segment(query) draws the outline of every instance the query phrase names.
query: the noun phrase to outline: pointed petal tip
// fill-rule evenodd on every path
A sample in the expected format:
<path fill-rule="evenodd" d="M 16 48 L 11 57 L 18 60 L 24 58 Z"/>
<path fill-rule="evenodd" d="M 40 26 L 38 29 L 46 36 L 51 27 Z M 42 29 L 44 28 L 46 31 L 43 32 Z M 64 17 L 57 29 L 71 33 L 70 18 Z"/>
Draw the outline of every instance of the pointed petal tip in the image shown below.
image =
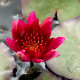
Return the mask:
<path fill-rule="evenodd" d="M 60 53 L 55 51 L 55 57 L 57 57 L 61 54 Z"/>
<path fill-rule="evenodd" d="M 24 20 L 23 22 L 20 18 L 18 21 L 18 23 L 24 23 Z"/>
<path fill-rule="evenodd" d="M 48 17 L 47 19 L 51 21 L 52 21 L 52 17 Z"/>
<path fill-rule="evenodd" d="M 14 28 L 14 30 L 17 26 L 18 22 L 15 20 L 13 20 L 12 23 L 12 28 Z"/>
<path fill-rule="evenodd" d="M 8 43 L 13 39 L 9 38 L 7 38 L 5 39 L 7 43 Z"/>
<path fill-rule="evenodd" d="M 13 20 L 12 23 L 17 23 L 17 21 L 15 20 Z"/>
<path fill-rule="evenodd" d="M 45 19 L 50 20 L 52 21 L 52 17 L 48 17 L 43 20 L 47 20 Z"/>
<path fill-rule="evenodd" d="M 52 24 L 52 17 L 47 17 L 49 18 L 45 18 L 41 23 L 40 26 L 41 26 L 46 23 L 51 22 L 50 24 Z"/>
<path fill-rule="evenodd" d="M 32 11 L 29 16 L 32 16 L 36 18 L 36 15 L 34 11 Z"/>
<path fill-rule="evenodd" d="M 66 40 L 65 39 L 64 37 L 58 37 L 58 38 L 62 43 Z"/>
<path fill-rule="evenodd" d="M 10 38 L 7 38 L 5 39 L 7 43 L 8 43 L 8 42 Z"/>
<path fill-rule="evenodd" d="M 61 45 L 65 40 L 65 38 L 63 37 L 57 37 L 55 41 L 55 45 L 54 49 L 55 49 Z"/>
<path fill-rule="evenodd" d="M 23 20 L 19 19 L 18 22 Z"/>
<path fill-rule="evenodd" d="M 27 22 L 27 24 L 33 25 L 32 24 L 36 18 L 35 12 L 33 11 L 32 11 L 29 16 Z"/>
<path fill-rule="evenodd" d="M 33 12 L 32 10 L 31 14 L 35 14 L 34 10 Z"/>
<path fill-rule="evenodd" d="M 13 20 L 12 23 L 12 29 L 18 28 L 17 27 L 18 22 L 15 20 Z"/>

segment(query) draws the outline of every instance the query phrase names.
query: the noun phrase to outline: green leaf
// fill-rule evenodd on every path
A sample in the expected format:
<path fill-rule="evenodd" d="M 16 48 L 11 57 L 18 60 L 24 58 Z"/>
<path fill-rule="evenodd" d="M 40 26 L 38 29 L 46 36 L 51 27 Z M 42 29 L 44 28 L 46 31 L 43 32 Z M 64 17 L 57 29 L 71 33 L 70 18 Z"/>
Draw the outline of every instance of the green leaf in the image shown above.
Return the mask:
<path fill-rule="evenodd" d="M 80 17 L 76 17 L 78 18 L 74 18 L 70 20 L 66 21 L 62 24 L 53 29 L 52 32 L 51 37 L 65 37 L 66 39 L 64 43 L 60 46 L 58 47 L 56 51 L 58 51 L 60 54 L 60 56 L 50 60 L 46 62 L 49 68 L 56 73 L 70 79 L 75 80 L 80 80 Z"/>
<path fill-rule="evenodd" d="M 9 80 L 11 77 L 13 73 L 13 70 L 15 67 L 16 66 L 15 61 L 13 56 L 11 56 L 11 53 L 9 49 L 4 43 L 0 42 L 0 80 Z"/>
<path fill-rule="evenodd" d="M 48 71 L 46 70 L 45 70 L 40 74 L 41 75 L 34 80 L 60 80 L 62 79 L 58 78 L 54 75 Z"/>
<path fill-rule="evenodd" d="M 22 0 L 22 12 L 24 17 L 27 18 L 28 16 L 31 12 L 32 11 L 34 11 L 39 19 L 40 19 L 40 22 L 47 17 L 52 16 L 50 17 L 54 17 L 54 15 L 56 11 L 57 10 L 59 21 L 62 22 L 68 19 L 78 16 L 80 16 L 80 9 L 79 11 L 80 7 L 80 0 Z"/>

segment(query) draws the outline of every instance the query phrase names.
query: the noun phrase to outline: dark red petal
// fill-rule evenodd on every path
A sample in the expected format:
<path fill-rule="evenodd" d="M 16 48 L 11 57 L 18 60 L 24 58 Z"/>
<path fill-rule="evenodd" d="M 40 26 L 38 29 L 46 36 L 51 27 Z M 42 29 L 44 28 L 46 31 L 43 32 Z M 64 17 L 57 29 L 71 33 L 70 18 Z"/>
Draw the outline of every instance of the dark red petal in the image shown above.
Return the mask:
<path fill-rule="evenodd" d="M 33 25 L 32 24 L 36 18 L 36 16 L 34 12 L 35 11 L 32 11 L 29 16 L 27 22 L 27 24 Z"/>
<path fill-rule="evenodd" d="M 26 33 L 30 34 L 31 33 L 30 30 L 30 25 L 28 24 L 26 24 L 26 30 L 25 28 L 26 32 Z"/>
<path fill-rule="evenodd" d="M 17 21 L 13 21 L 12 24 L 12 36 L 14 40 L 16 40 L 18 35 L 17 28 L 17 23 L 18 25 Z"/>
<path fill-rule="evenodd" d="M 44 59 L 42 60 L 46 61 L 52 58 L 59 56 L 59 52 L 57 52 L 53 50 L 50 51 L 43 55 L 43 56 Z"/>
<path fill-rule="evenodd" d="M 42 23 L 40 25 L 41 33 L 45 39 L 49 39 L 51 33 L 52 27 L 52 19 L 53 18 L 49 17 L 45 19 L 44 19 Z"/>
<path fill-rule="evenodd" d="M 31 60 L 36 63 L 40 63 L 44 61 L 45 60 L 39 59 L 34 58 L 34 59 Z"/>
<path fill-rule="evenodd" d="M 6 41 L 8 45 L 13 51 L 17 52 L 18 50 L 17 46 L 13 40 L 9 38 L 7 38 Z"/>
<path fill-rule="evenodd" d="M 56 49 L 58 47 L 64 42 L 65 38 L 61 37 L 56 37 L 58 38 L 53 38 L 49 39 L 47 46 L 46 47 L 47 52 L 48 51 L 54 49 Z"/>
<path fill-rule="evenodd" d="M 40 58 L 41 54 L 40 52 L 35 52 L 32 54 L 33 58 Z"/>
<path fill-rule="evenodd" d="M 17 30 L 20 35 L 25 29 L 26 27 L 26 25 L 23 21 L 19 19 L 18 24 Z"/>
<path fill-rule="evenodd" d="M 30 55 L 23 53 L 25 52 L 19 51 L 17 52 L 17 56 L 21 61 L 26 62 L 30 62 L 31 61 L 30 56 Z"/>
<path fill-rule="evenodd" d="M 37 33 L 40 33 L 40 30 L 39 21 L 37 17 L 33 22 L 31 26 L 31 30 Z"/>

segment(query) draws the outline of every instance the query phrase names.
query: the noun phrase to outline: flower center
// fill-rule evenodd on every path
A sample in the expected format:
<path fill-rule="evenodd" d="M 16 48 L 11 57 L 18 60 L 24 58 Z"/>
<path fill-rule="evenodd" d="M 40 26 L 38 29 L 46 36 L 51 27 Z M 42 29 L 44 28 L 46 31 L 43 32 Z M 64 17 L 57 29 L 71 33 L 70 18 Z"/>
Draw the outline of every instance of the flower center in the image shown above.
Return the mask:
<path fill-rule="evenodd" d="M 44 43 L 43 36 L 40 36 L 37 32 L 36 34 L 33 30 L 33 33 L 29 35 L 26 33 L 20 41 L 21 48 L 25 50 L 26 51 L 40 52 L 44 50 L 46 43 L 45 41 Z"/>

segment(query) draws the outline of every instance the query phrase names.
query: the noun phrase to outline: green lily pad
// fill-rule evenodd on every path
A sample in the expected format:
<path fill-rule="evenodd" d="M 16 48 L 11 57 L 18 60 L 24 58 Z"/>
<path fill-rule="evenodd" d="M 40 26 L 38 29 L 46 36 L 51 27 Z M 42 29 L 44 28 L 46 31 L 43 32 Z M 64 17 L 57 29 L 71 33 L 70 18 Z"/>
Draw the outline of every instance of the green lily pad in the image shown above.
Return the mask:
<path fill-rule="evenodd" d="M 61 79 L 57 77 L 48 71 L 46 70 L 45 70 L 34 80 L 61 80 Z"/>
<path fill-rule="evenodd" d="M 11 56 L 11 53 L 9 49 L 4 43 L 0 42 L 0 80 L 9 80 L 11 77 L 13 73 L 13 70 L 15 67 L 16 66 L 15 61 L 13 56 Z"/>
<path fill-rule="evenodd" d="M 59 21 L 62 22 L 65 20 L 78 16 L 80 16 L 80 9 L 79 11 L 80 7 L 80 0 L 22 0 L 22 12 L 24 17 L 27 18 L 28 16 L 31 12 L 32 11 L 34 11 L 39 19 L 40 21 L 40 22 L 47 17 L 52 16 L 50 17 L 54 17 L 54 15 L 56 11 L 57 10 Z"/>
<path fill-rule="evenodd" d="M 60 52 L 60 56 L 50 60 L 46 62 L 49 68 L 56 73 L 70 79 L 75 80 L 80 80 L 80 17 L 76 17 L 78 18 L 74 18 L 70 20 L 66 21 L 62 24 L 53 29 L 52 32 L 51 37 L 65 37 L 66 39 L 64 43 L 59 47 L 55 50 L 59 52 Z"/>

